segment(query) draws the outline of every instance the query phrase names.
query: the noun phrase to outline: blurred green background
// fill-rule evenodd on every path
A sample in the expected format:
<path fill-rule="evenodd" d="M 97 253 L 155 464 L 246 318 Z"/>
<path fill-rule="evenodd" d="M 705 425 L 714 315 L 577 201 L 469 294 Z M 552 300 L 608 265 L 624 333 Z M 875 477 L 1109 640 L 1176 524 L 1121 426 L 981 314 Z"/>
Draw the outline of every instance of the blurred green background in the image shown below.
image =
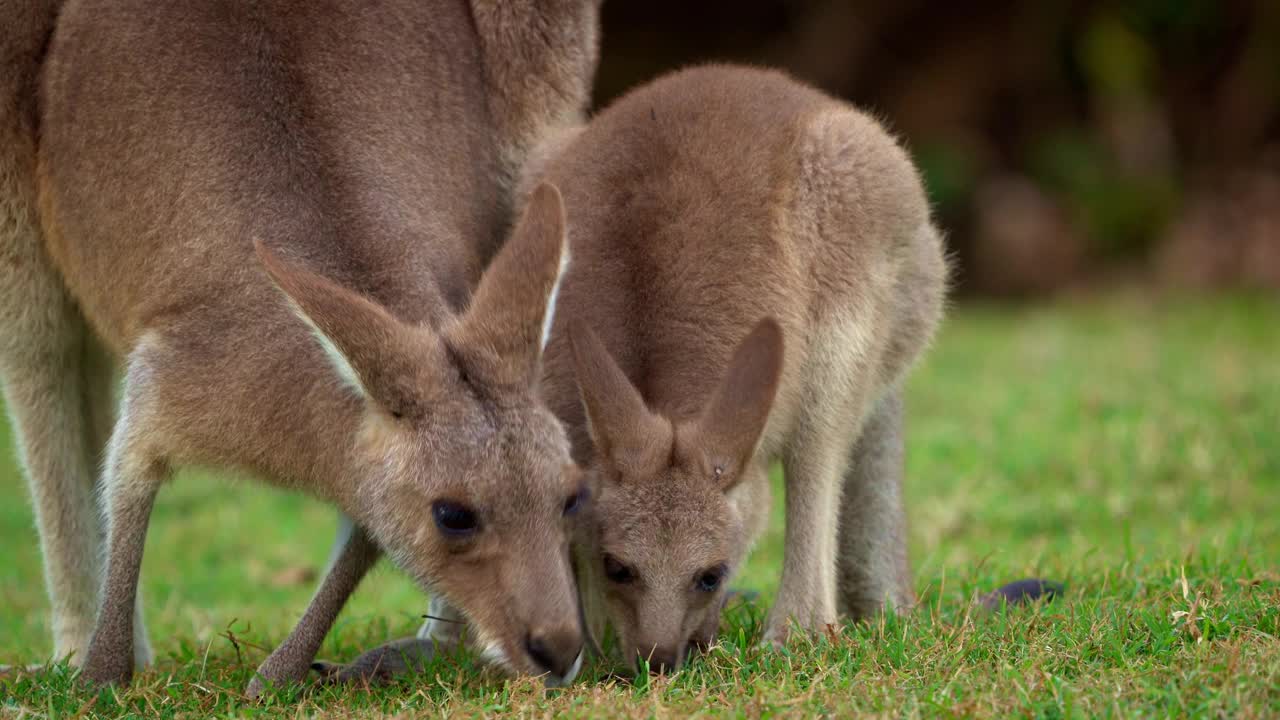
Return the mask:
<path fill-rule="evenodd" d="M 595 97 L 599 105 L 663 70 L 713 59 L 774 65 L 878 115 L 905 139 L 925 176 L 929 191 L 960 265 L 961 292 L 1023 297 L 1121 283 L 1184 287 L 1280 287 L 1280 3 L 1273 0 L 1135 0 L 1131 2 L 1057 2 L 878 0 L 648 0 L 642 3 L 605 2 L 603 56 Z"/>
<path fill-rule="evenodd" d="M 1255 293 L 1161 298 L 1127 290 L 1027 306 L 976 299 L 956 308 L 909 385 L 906 493 L 916 585 L 926 604 L 958 614 L 972 595 L 1020 577 L 1039 576 L 1068 581 L 1067 612 L 1168 601 L 1177 594 L 1168 578 L 1185 571 L 1200 588 L 1217 587 L 1215 617 L 1239 634 L 1256 627 L 1274 636 L 1276 615 L 1261 617 L 1254 604 L 1280 608 L 1280 362 L 1280 298 Z M 142 596 L 158 657 L 198 663 L 209 658 L 247 674 L 289 630 L 313 591 L 336 528 L 334 511 L 316 501 L 221 475 L 186 470 L 159 494 L 144 561 Z M 33 521 L 6 427 L 0 428 L 0 624 L 0 664 L 42 660 L 50 650 L 47 606 Z M 321 654 L 340 659 L 416 629 L 427 602 L 403 575 L 383 563 L 357 594 Z M 773 594 L 781 568 L 783 494 L 774 493 L 774 521 L 735 584 Z M 243 658 L 225 633 L 237 636 Z"/>

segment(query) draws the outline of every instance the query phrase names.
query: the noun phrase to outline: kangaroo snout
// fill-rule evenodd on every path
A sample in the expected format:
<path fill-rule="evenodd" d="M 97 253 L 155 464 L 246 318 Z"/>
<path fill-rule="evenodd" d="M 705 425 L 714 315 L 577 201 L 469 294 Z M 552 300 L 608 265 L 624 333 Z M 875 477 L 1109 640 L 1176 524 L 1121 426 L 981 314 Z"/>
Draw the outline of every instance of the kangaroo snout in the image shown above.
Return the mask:
<path fill-rule="evenodd" d="M 581 662 L 583 647 L 583 635 L 576 622 L 572 625 L 554 628 L 539 628 L 530 631 L 525 639 L 525 650 L 533 664 L 551 675 L 551 680 L 562 683 L 569 683 L 576 674 Z"/>
<path fill-rule="evenodd" d="M 654 647 L 652 651 L 644 655 L 647 660 L 650 674 L 665 674 L 675 672 L 683 662 L 684 648 L 669 645 L 667 646 Z"/>

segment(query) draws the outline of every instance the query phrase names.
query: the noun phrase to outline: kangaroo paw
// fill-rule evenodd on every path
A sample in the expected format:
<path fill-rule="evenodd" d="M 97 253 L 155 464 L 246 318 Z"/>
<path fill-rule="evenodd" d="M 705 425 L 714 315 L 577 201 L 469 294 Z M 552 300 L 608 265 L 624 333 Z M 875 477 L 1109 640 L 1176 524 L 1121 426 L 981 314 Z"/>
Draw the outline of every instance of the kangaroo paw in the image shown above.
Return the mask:
<path fill-rule="evenodd" d="M 421 672 L 435 656 L 436 644 L 433 640 L 408 637 L 387 643 L 364 653 L 348 664 L 331 663 L 326 661 L 313 662 L 311 667 L 320 677 L 320 682 L 324 684 L 339 683 L 353 683 L 385 684 L 398 676 Z"/>
<path fill-rule="evenodd" d="M 988 610 L 995 611 L 1007 606 L 1029 604 L 1042 599 L 1047 602 L 1052 600 L 1065 591 L 1062 583 L 1036 578 L 1028 578 L 1009 583 L 981 597 L 978 601 L 980 605 Z"/>

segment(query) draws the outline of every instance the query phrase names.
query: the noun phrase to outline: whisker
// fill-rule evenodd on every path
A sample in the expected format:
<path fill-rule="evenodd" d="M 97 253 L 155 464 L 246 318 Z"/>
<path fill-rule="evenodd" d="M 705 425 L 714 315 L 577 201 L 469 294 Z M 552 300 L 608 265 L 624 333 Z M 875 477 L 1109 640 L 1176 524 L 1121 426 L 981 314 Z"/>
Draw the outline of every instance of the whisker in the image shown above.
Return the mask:
<path fill-rule="evenodd" d="M 422 614 L 422 618 L 436 621 L 457 624 L 466 624 L 465 621 L 440 617 L 429 614 Z"/>

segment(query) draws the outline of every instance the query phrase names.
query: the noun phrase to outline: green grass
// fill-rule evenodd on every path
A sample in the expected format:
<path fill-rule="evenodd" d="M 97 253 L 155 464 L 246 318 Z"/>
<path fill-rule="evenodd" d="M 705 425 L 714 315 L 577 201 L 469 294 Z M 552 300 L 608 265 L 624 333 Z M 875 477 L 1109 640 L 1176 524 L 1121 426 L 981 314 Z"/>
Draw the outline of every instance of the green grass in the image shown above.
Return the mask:
<path fill-rule="evenodd" d="M 955 311 L 911 386 L 908 488 L 912 551 L 922 607 L 909 617 L 888 617 L 774 653 L 754 649 L 762 609 L 743 605 L 730 612 L 721 646 L 674 677 L 623 683 L 594 670 L 568 691 L 545 691 L 533 680 L 503 680 L 466 662 L 442 661 L 425 675 L 384 689 L 294 688 L 254 705 L 239 694 L 268 647 L 282 638 L 307 601 L 314 583 L 297 570 L 321 566 L 335 525 L 331 511 L 306 499 L 202 476 L 185 476 L 161 494 L 144 563 L 144 598 L 159 662 L 129 689 L 92 695 L 75 690 L 65 668 L 14 677 L 0 691 L 0 715 L 54 717 L 132 712 L 145 716 L 487 714 L 511 711 L 535 716 L 838 715 L 860 712 L 904 716 L 1276 716 L 1280 711 L 1280 306 L 1275 298 L 1164 299 L 1112 296 L 1036 307 L 962 306 Z M 10 461 L 0 466 L 0 589 L 0 664 L 45 658 L 50 648 L 38 549 L 20 477 Z M 398 573 L 384 568 L 367 582 L 323 648 L 323 656 L 339 660 L 416 628 L 426 602 Z M 1067 594 L 1056 603 L 991 615 L 970 609 L 974 593 L 1032 574 L 1067 582 Z M 777 524 L 737 584 L 773 593 L 782 553 Z"/>

